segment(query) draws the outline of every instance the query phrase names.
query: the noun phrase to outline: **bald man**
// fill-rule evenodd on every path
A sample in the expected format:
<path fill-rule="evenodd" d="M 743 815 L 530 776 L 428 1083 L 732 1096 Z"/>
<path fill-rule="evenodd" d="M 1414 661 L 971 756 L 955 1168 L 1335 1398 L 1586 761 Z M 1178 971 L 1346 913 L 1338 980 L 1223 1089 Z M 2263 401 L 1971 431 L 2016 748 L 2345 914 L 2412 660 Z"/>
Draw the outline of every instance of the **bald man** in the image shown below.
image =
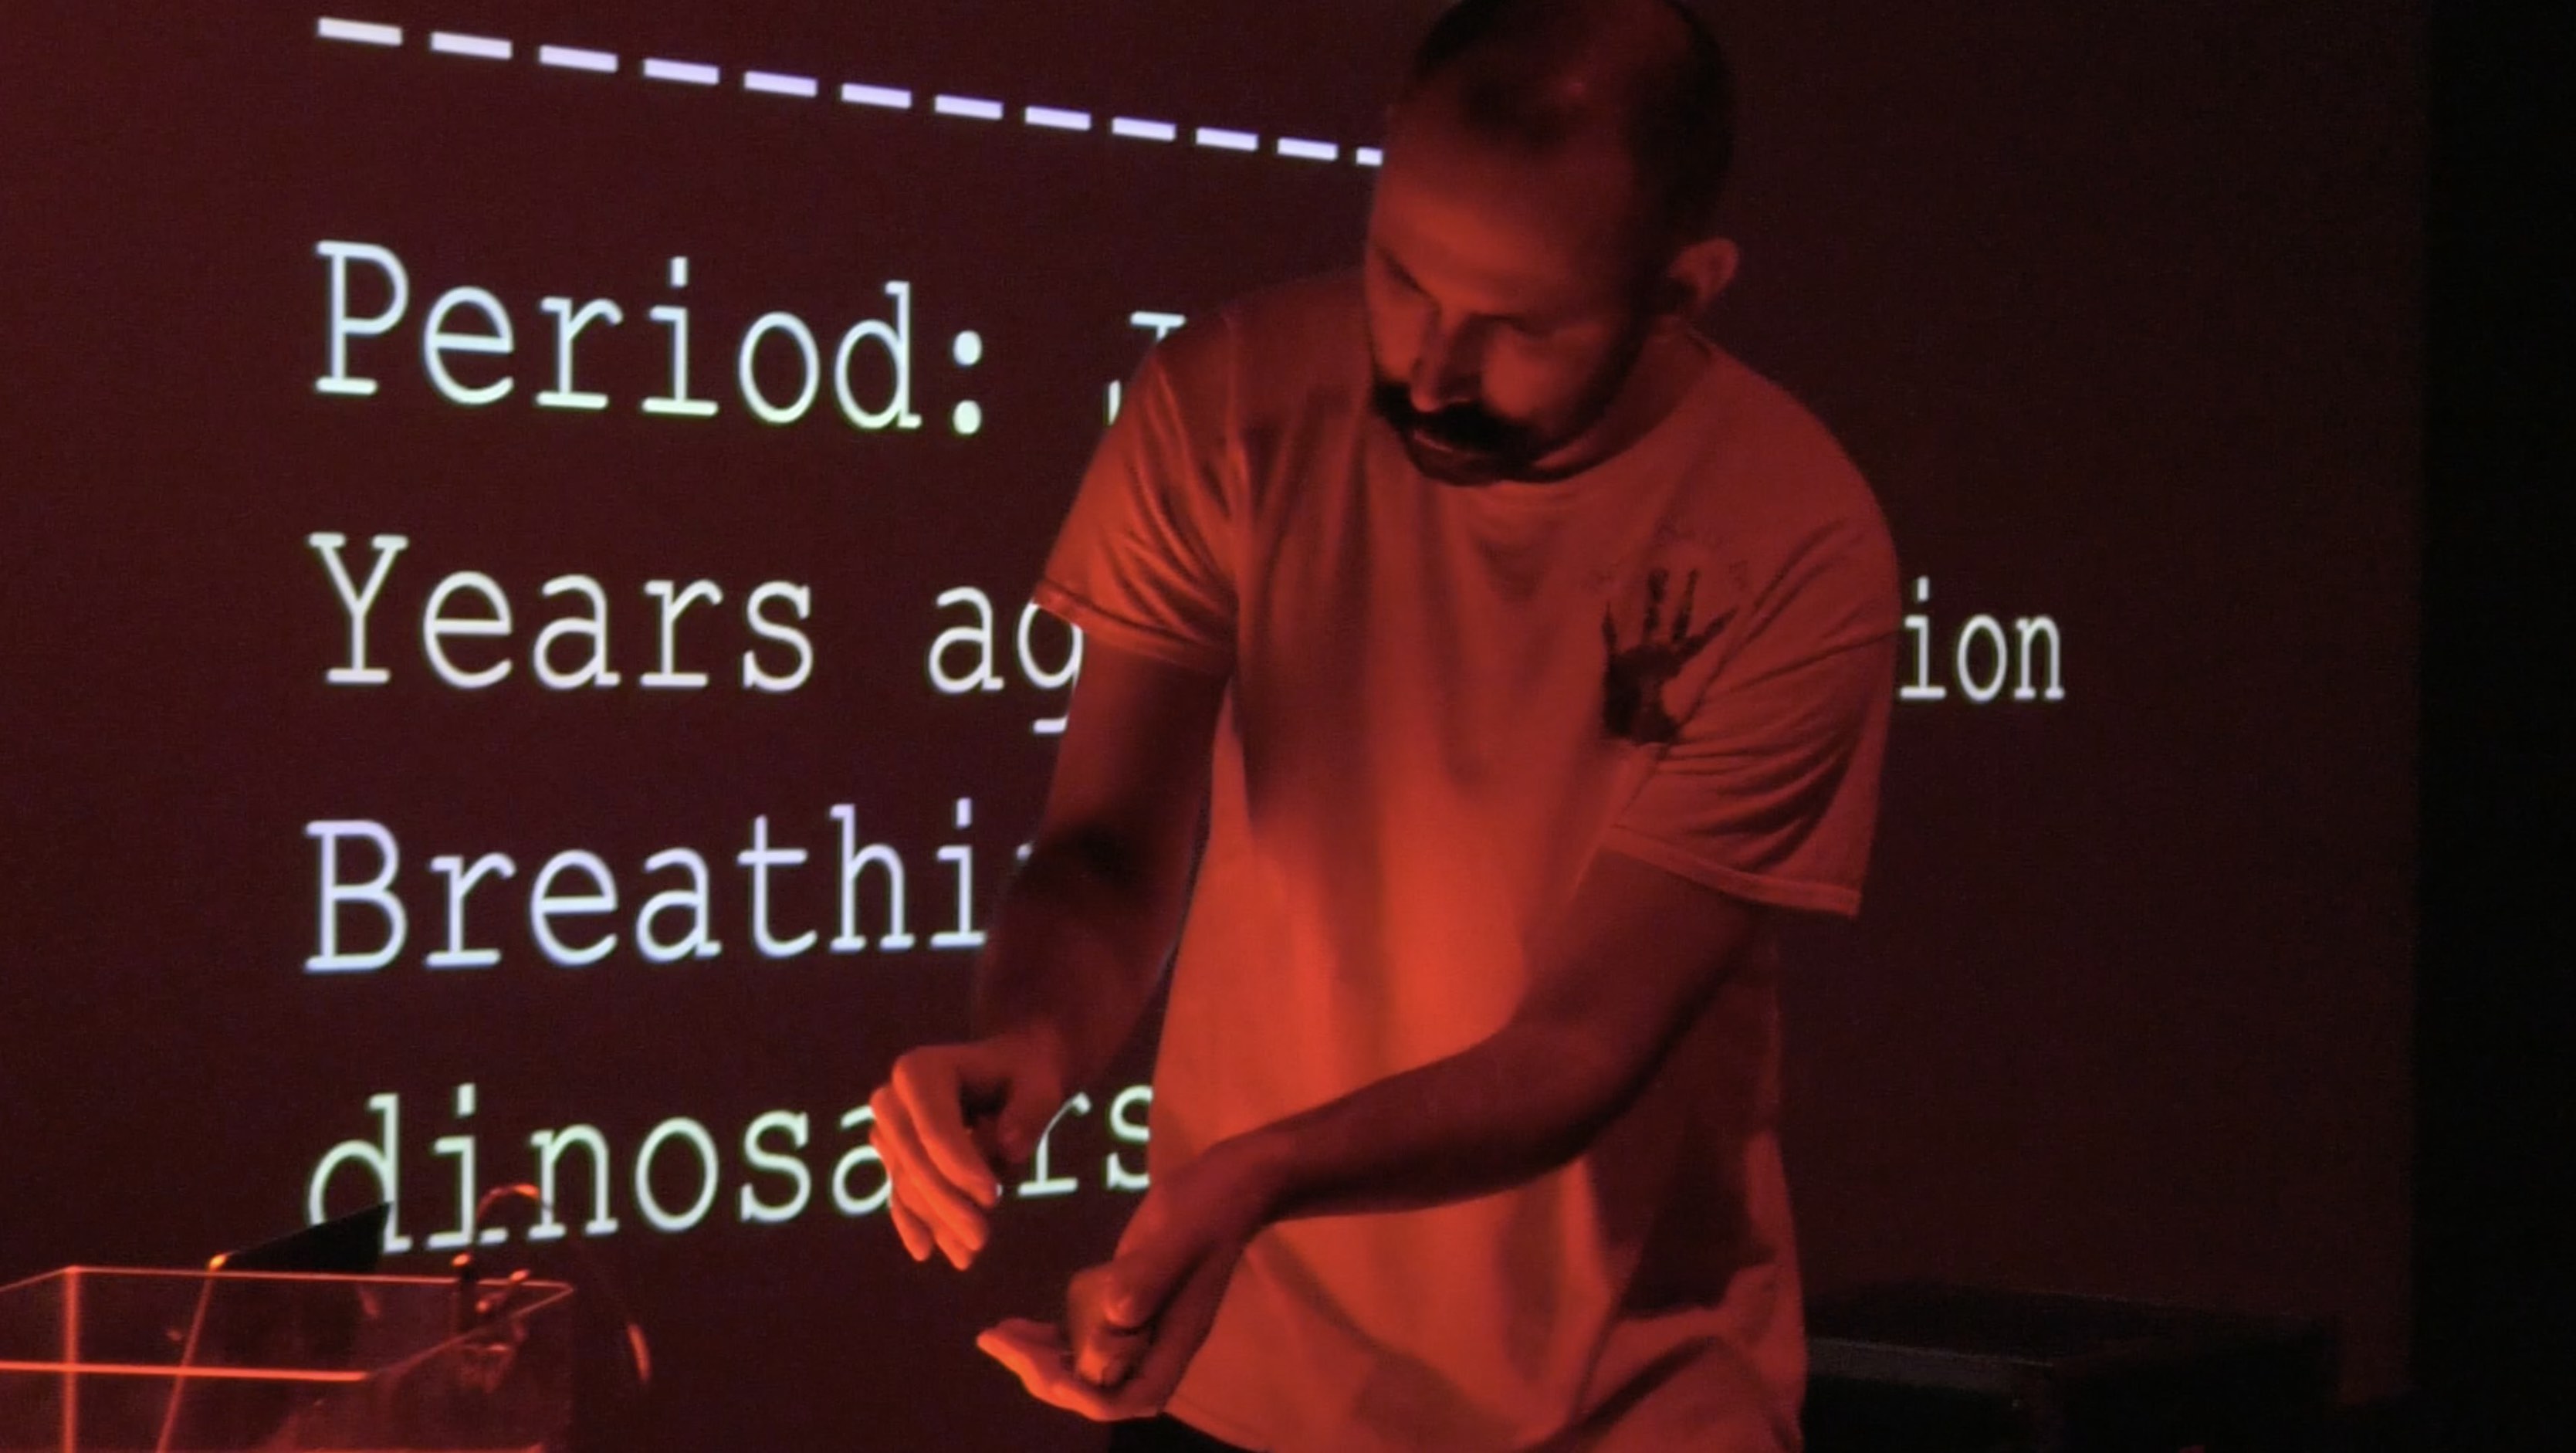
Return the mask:
<path fill-rule="evenodd" d="M 1179 934 L 1154 1084 L 1150 1188 L 1108 1262 L 1076 1279 L 1063 1322 L 1007 1321 L 980 1341 L 1039 1398 L 1117 1426 L 1113 1449 L 1795 1450 L 1805 1359 L 1789 1201 L 1777 1145 L 1776 922 L 1786 914 L 1856 912 L 1874 817 L 1899 614 L 1894 556 L 1872 494 L 1821 425 L 1695 327 L 1737 264 L 1711 215 L 1728 161 L 1730 86 L 1718 47 L 1672 0 L 1465 0 L 1434 24 L 1395 106 L 1359 269 L 1262 291 L 1170 337 L 1151 354 L 1087 472 L 1036 595 L 1089 641 L 1041 828 L 978 966 L 976 1039 L 907 1053 L 873 1102 L 896 1226 L 912 1255 L 967 1265 L 987 1241 L 997 1162 L 1025 1157 L 1068 1093 L 1093 1081 L 1128 1034 Z"/>

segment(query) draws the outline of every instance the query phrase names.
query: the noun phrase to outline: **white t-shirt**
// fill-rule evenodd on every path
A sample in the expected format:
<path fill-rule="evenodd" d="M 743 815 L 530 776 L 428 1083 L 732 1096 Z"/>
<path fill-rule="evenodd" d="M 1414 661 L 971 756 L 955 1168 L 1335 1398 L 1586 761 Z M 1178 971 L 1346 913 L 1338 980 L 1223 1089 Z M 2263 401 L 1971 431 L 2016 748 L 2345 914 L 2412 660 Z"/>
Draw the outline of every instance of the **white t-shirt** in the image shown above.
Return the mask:
<path fill-rule="evenodd" d="M 1268 289 L 1174 335 L 1151 354 L 1089 468 L 1036 597 L 1104 644 L 1230 678 L 1213 752 L 1210 833 L 1181 940 L 1155 1078 L 1150 1163 L 1159 1174 L 1219 1141 L 1472 1046 L 1511 1016 L 1534 970 L 1527 951 L 1599 851 L 1621 852 L 1744 899 L 1794 910 L 1856 913 L 1875 813 L 1899 612 L 1895 556 L 1871 492 L 1825 430 L 1788 395 L 1719 350 L 1675 410 L 1626 451 L 1561 482 L 1457 487 L 1422 476 L 1366 402 L 1371 376 L 1358 278 L 1347 273 Z M 1748 955 L 1631 1106 L 1570 1164 L 1511 1190 L 1417 1212 L 1306 1218 L 1269 1227 L 1252 1242 L 1169 1410 L 1223 1440 L 1273 1450 L 1794 1449 L 1806 1361 L 1789 1203 L 1777 1147 L 1776 961 L 1767 940 Z"/>

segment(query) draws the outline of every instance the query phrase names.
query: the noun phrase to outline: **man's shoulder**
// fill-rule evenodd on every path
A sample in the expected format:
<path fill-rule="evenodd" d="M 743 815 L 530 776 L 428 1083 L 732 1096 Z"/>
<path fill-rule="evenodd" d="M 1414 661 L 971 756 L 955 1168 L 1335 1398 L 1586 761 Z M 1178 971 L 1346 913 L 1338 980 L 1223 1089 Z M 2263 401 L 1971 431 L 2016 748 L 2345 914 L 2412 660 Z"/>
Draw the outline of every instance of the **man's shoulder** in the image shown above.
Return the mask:
<path fill-rule="evenodd" d="M 1365 317 L 1359 272 L 1353 267 L 1279 281 L 1240 295 L 1218 310 L 1241 347 L 1266 363 L 1310 356 L 1346 368 L 1354 348 L 1364 355 L 1366 346 Z"/>
<path fill-rule="evenodd" d="M 1274 283 L 1240 295 L 1189 322 L 1157 348 L 1166 369 L 1204 387 L 1221 381 L 1230 389 L 1253 389 L 1271 393 L 1306 390 L 1365 372 L 1367 352 L 1365 321 L 1357 271 L 1341 270 Z"/>
<path fill-rule="evenodd" d="M 1686 514 L 1705 516 L 1698 521 L 1758 546 L 1779 568 L 1793 570 L 1824 557 L 1837 557 L 1867 576 L 1894 579 L 1894 546 L 1877 494 L 1837 437 L 1809 406 L 1786 388 L 1730 352 L 1715 346 L 1698 401 L 1703 411 Z"/>
<path fill-rule="evenodd" d="M 1804 401 L 1733 353 L 1712 344 L 1707 376 L 1695 392 L 1701 413 L 1700 464 L 1704 470 L 1728 477 L 1776 507 L 1800 513 L 1877 513 L 1874 492 L 1840 440 Z"/>

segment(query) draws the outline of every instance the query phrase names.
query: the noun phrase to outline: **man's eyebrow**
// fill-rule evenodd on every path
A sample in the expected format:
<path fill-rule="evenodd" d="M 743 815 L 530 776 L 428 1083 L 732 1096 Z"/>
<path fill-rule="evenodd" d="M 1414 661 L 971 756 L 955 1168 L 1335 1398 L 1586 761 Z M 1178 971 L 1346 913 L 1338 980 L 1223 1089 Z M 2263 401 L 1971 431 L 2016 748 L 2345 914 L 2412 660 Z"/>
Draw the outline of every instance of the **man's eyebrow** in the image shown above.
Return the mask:
<path fill-rule="evenodd" d="M 1538 312 L 1523 311 L 1506 314 L 1482 314 L 1483 319 L 1535 335 L 1552 332 L 1563 325 L 1579 312 L 1578 308 L 1561 304 L 1552 309 Z M 1405 286 L 1417 292 L 1425 291 L 1419 281 L 1382 242 L 1371 238 L 1367 244 L 1367 252 L 1377 259 Z"/>

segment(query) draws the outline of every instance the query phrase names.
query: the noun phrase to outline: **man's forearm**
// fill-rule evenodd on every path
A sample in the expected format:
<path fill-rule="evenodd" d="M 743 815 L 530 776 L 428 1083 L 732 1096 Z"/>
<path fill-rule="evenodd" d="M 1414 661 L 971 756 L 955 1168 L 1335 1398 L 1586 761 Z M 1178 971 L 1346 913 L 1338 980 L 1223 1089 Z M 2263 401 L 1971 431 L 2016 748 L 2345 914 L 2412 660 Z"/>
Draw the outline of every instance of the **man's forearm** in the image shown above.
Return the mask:
<path fill-rule="evenodd" d="M 1626 1064 L 1563 1027 L 1524 1023 L 1511 1026 L 1458 1054 L 1371 1084 L 1319 1107 L 1243 1134 L 1218 1148 L 1258 1182 L 1266 1222 L 1316 1215 L 1407 1210 L 1471 1198 L 1512 1186 L 1558 1167 L 1580 1152 L 1634 1095 L 1646 1067 Z"/>
<path fill-rule="evenodd" d="M 979 1038 L 1013 1034 L 1033 1035 L 1050 1050 L 1068 1094 L 1098 1075 L 1131 1032 L 1169 947 L 1179 915 L 1177 873 L 1137 859 L 1111 843 L 1070 835 L 1038 844 L 1014 876 L 998 907 L 976 973 L 972 1031 Z"/>
<path fill-rule="evenodd" d="M 1738 963 L 1762 921 L 1756 906 L 1618 853 L 1602 853 L 1587 870 L 1573 904 L 1538 944 L 1540 971 L 1513 1018 L 1495 1034 L 1455 1055 L 1388 1078 L 1220 1145 L 1226 1164 L 1248 1176 L 1268 1221 L 1306 1215 L 1416 1208 L 1491 1193 L 1552 1170 L 1577 1154 L 1630 1104 Z"/>

